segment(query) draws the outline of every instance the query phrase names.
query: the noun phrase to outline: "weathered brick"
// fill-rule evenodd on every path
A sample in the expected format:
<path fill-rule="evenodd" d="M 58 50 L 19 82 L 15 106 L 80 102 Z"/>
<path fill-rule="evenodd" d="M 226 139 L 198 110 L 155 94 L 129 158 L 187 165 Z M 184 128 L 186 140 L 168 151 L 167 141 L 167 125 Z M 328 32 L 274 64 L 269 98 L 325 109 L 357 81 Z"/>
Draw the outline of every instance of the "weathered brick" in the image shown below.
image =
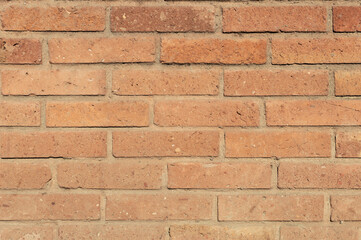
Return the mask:
<path fill-rule="evenodd" d="M 40 126 L 40 104 L 37 102 L 25 102 L 5 101 L 7 102 L 2 101 L 0 104 L 0 126 Z"/>
<path fill-rule="evenodd" d="M 50 127 L 86 127 L 97 126 L 101 127 L 114 126 L 149 126 L 149 104 L 145 102 L 127 101 L 122 102 L 51 102 L 46 104 L 46 125 Z"/>
<path fill-rule="evenodd" d="M 5 9 L 2 13 L 2 30 L 23 31 L 103 31 L 105 28 L 105 9 L 101 7 L 32 7 L 12 6 Z"/>
<path fill-rule="evenodd" d="M 221 221 L 322 221 L 323 217 L 323 211 L 324 197 L 320 195 L 319 196 L 313 195 L 303 196 L 305 195 L 243 195 L 231 196 L 222 195 L 218 197 L 218 219 Z"/>
<path fill-rule="evenodd" d="M 113 132 L 113 155 L 116 157 L 138 157 L 142 156 L 146 157 L 157 156 L 214 156 L 218 156 L 219 152 L 219 133 L 215 131 L 137 131 L 130 132 Z"/>
<path fill-rule="evenodd" d="M 36 225 L 20 225 L 16 226 L 10 225 L 0 225 L 0 239 L 5 240 L 35 240 L 39 239 L 44 240 L 53 240 L 57 238 L 54 238 L 55 227 L 54 225 L 46 224 L 38 224 Z"/>
<path fill-rule="evenodd" d="M 336 32 L 357 32 L 361 31 L 361 7 L 359 6 L 337 6 L 333 7 L 333 30 Z"/>
<path fill-rule="evenodd" d="M 49 45 L 50 63 L 107 63 L 150 62 L 155 62 L 155 38 L 151 37 L 118 37 L 116 38 L 73 38 L 51 39 L 49 41 Z"/>
<path fill-rule="evenodd" d="M 353 158 L 357 158 L 361 157 L 361 132 L 355 131 L 351 132 L 338 132 L 336 136 L 336 157 L 341 157 L 348 158 L 346 157 Z"/>
<path fill-rule="evenodd" d="M 334 76 L 335 78 L 335 95 L 338 96 L 361 96 L 361 72 L 359 71 L 337 71 Z"/>
<path fill-rule="evenodd" d="M 361 219 L 361 196 L 341 195 L 333 195 L 335 196 L 331 196 L 331 221 L 360 221 Z"/>
<path fill-rule="evenodd" d="M 71 158 L 72 157 L 106 157 L 106 132 L 65 132 L 57 131 L 55 132 L 28 132 L 24 133 L 18 132 L 4 132 L 0 133 L 0 156 L 3 158 L 25 158 L 40 157 L 44 158 L 55 157 Z"/>
<path fill-rule="evenodd" d="M 327 95 L 329 82 L 327 71 L 317 70 L 308 70 L 310 71 L 302 70 L 295 71 L 293 70 L 283 70 L 226 70 L 224 76 L 224 96 L 290 96 L 303 95 Z"/>
<path fill-rule="evenodd" d="M 220 71 L 212 70 L 190 70 L 192 69 L 182 70 L 170 68 L 165 70 L 123 69 L 117 70 L 113 72 L 112 90 L 114 94 L 119 95 L 217 95 L 219 86 L 220 76 Z"/>
<path fill-rule="evenodd" d="M 41 41 L 34 39 L 14 39 L 0 38 L 0 64 L 41 64 L 42 60 L 42 50 Z"/>
<path fill-rule="evenodd" d="M 358 235 L 357 228 L 353 227 L 331 226 L 323 226 L 309 227 L 301 226 L 303 227 L 293 226 L 282 226 L 280 232 L 281 236 L 281 240 L 289 240 L 293 239 L 302 240 L 338 240 L 342 239 L 353 240 L 358 240 Z"/>
<path fill-rule="evenodd" d="M 163 38 L 161 43 L 162 47 L 161 54 L 161 62 L 166 63 L 202 63 L 225 64 L 262 64 L 266 63 L 266 52 L 267 42 L 263 39 L 227 39 L 205 38 L 185 39 L 187 38 Z"/>
<path fill-rule="evenodd" d="M 160 189 L 162 184 L 162 173 L 164 168 L 162 164 L 131 163 L 126 162 L 122 163 L 81 163 L 66 162 L 58 164 L 57 168 L 57 181 L 60 187 L 71 188 L 93 188 L 116 189 Z"/>
<path fill-rule="evenodd" d="M 98 195 L 82 194 L 45 194 L 40 195 L 32 194 L 2 194 L 0 197 L 0 220 L 95 220 L 100 218 L 100 199 Z"/>
<path fill-rule="evenodd" d="M 262 7 L 258 6 L 256 7 L 241 7 L 223 8 L 223 32 L 322 32 L 326 31 L 327 12 L 325 7 L 313 6 L 290 6 Z"/>
<path fill-rule="evenodd" d="M 104 70 L 32 70 L 5 70 L 1 72 L 2 84 L 2 94 L 5 95 L 82 95 L 105 95 L 106 87 L 106 76 Z"/>
<path fill-rule="evenodd" d="M 184 100 L 182 101 L 162 101 L 156 102 L 154 109 L 154 124 L 161 126 L 259 126 L 259 106 L 256 102 L 246 101 L 215 100 Z"/>
<path fill-rule="evenodd" d="M 309 131 L 297 131 L 293 130 L 291 131 L 265 131 L 261 132 L 247 131 L 242 131 L 226 132 L 225 138 L 226 144 L 226 156 L 229 157 L 302 157 L 330 157 L 331 153 L 331 136 L 329 132 Z"/>
<path fill-rule="evenodd" d="M 168 188 L 243 188 L 271 188 L 271 177 L 272 173 L 270 164 L 264 163 L 194 163 L 176 163 L 168 164 Z"/>
<path fill-rule="evenodd" d="M 111 10 L 111 31 L 116 32 L 179 32 L 214 32 L 215 24 L 215 11 L 213 7 L 167 6 L 148 6 L 146 7 L 140 6 L 134 7 L 113 7 Z"/>

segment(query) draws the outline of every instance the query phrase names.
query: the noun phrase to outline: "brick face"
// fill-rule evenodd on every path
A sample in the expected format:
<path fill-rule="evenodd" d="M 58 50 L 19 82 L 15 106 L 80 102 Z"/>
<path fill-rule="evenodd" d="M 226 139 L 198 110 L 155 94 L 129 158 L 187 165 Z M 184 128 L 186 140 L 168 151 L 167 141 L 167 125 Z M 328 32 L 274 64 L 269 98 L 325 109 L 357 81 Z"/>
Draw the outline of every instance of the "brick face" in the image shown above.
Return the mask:
<path fill-rule="evenodd" d="M 42 52 L 41 41 L 34 39 L 6 38 L 0 38 L 0 64 L 41 64 L 42 60 Z"/>
<path fill-rule="evenodd" d="M 361 8 L 358 6 L 339 6 L 337 7 L 333 7 L 333 28 L 335 32 L 357 32 L 361 31 L 361 25 L 360 27 L 361 17 Z"/>
<path fill-rule="evenodd" d="M 286 226 L 281 228 L 281 240 L 295 239 L 304 240 L 310 240 L 325 239 L 334 240 L 341 239 L 358 240 L 358 233 L 357 228 L 351 227 L 342 227 L 336 226 L 338 227 L 332 226 L 333 227 L 328 226 L 322 227 L 304 227 Z"/>
<path fill-rule="evenodd" d="M 361 96 L 361 82 L 360 80 L 361 76 L 361 72 L 357 71 L 336 71 L 334 76 L 335 80 L 335 95 L 340 96 Z"/>
<path fill-rule="evenodd" d="M 361 196 L 353 196 L 347 195 L 343 196 L 339 195 L 333 195 L 335 196 L 331 196 L 331 206 L 332 210 L 331 215 L 331 221 L 360 221 L 361 217 L 360 204 L 361 206 Z"/>
<path fill-rule="evenodd" d="M 0 102 L 0 126 L 40 126 L 40 104 L 35 102 L 15 102 Z"/>

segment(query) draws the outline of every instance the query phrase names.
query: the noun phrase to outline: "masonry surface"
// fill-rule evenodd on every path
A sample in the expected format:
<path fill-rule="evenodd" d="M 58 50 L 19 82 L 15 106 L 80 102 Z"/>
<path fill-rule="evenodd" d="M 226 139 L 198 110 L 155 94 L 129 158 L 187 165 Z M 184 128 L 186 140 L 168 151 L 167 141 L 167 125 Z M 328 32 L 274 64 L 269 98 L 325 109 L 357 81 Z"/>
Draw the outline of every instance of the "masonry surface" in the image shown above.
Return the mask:
<path fill-rule="evenodd" d="M 162 1 L 63 1 L 59 0 L 15 1 L 0 1 L 0 240 L 154 240 L 361 240 L 361 7 L 358 1 Z"/>

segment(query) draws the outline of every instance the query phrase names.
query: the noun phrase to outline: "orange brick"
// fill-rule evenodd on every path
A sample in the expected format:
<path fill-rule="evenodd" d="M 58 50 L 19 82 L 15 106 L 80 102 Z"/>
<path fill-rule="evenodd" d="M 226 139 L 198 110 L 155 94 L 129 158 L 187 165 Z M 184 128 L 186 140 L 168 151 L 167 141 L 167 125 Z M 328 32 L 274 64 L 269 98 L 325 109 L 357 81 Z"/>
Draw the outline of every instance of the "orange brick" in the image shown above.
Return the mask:
<path fill-rule="evenodd" d="M 353 158 L 357 158 L 361 157 L 361 132 L 354 131 L 352 132 L 338 132 L 336 136 L 336 157 L 341 157 L 348 158 L 346 157 Z"/>
<path fill-rule="evenodd" d="M 280 101 L 268 101 L 266 104 L 266 110 L 267 126 L 282 126 L 286 125 L 297 126 L 316 126 L 321 125 L 325 126 L 340 125 L 361 125 L 361 100 L 282 100 Z"/>
<path fill-rule="evenodd" d="M 38 224 L 36 225 L 19 225 L 15 226 L 7 225 L 0 226 L 0 233 L 1 239 L 5 240 L 34 240 L 38 239 L 45 240 L 53 240 L 57 238 L 54 238 L 55 227 L 54 225 L 44 224 Z"/>
<path fill-rule="evenodd" d="M 119 37 L 115 38 L 73 38 L 51 39 L 49 41 L 49 45 L 50 63 L 107 63 L 150 62 L 155 62 L 155 38 L 151 37 L 139 37 L 135 38 L 131 37 Z"/>
<path fill-rule="evenodd" d="M 243 7 L 223 8 L 223 32 L 322 32 L 326 31 L 327 12 L 325 7 L 296 6 L 258 7 Z"/>
<path fill-rule="evenodd" d="M 361 219 L 361 196 L 339 195 L 334 195 L 336 196 L 331 196 L 331 221 L 360 221 Z"/>
<path fill-rule="evenodd" d="M 162 47 L 161 54 L 161 62 L 166 63 L 202 63 L 225 64 L 262 64 L 266 63 L 266 52 L 267 42 L 263 39 L 240 39 L 235 40 L 229 39 L 203 38 L 188 39 L 184 38 L 163 38 L 161 43 Z"/>
<path fill-rule="evenodd" d="M 150 6 L 146 7 L 140 6 L 135 7 L 113 7 L 111 10 L 111 30 L 114 32 L 151 32 L 155 31 L 160 32 L 214 32 L 215 22 L 215 12 L 213 7 L 164 6 Z"/>
<path fill-rule="evenodd" d="M 361 24 L 360 26 L 361 18 L 361 7 L 359 6 L 336 6 L 338 7 L 333 7 L 333 30 L 336 32 L 360 32 L 361 30 Z"/>
<path fill-rule="evenodd" d="M 178 163 L 168 164 L 168 188 L 243 188 L 271 188 L 271 177 L 272 173 L 270 164 L 264 163 L 199 163 L 193 162 L 195 163 Z"/>
<path fill-rule="evenodd" d="M 328 132 L 308 131 L 293 131 L 265 131 L 261 132 L 247 131 L 242 131 L 226 132 L 225 138 L 226 144 L 226 156 L 229 157 L 302 157 L 331 157 L 331 136 Z"/>
<path fill-rule="evenodd" d="M 106 77 L 104 70 L 32 70 L 8 70 L 2 71 L 2 94 L 5 95 L 105 95 Z"/>
<path fill-rule="evenodd" d="M 259 105 L 255 102 L 248 101 L 202 100 L 186 100 L 182 101 L 160 101 L 155 104 L 154 111 L 154 124 L 161 126 L 258 126 L 259 122 Z"/>
<path fill-rule="evenodd" d="M 113 132 L 113 155 L 116 157 L 133 157 L 170 156 L 218 156 L 219 152 L 219 133 L 215 131 L 144 131 L 140 132 L 136 131 L 132 132 Z"/>
<path fill-rule="evenodd" d="M 106 209 L 106 219 L 109 220 L 208 220 L 212 218 L 213 201 L 213 197 L 207 195 L 173 194 L 154 194 L 150 195 L 138 194 L 124 194 L 122 195 L 115 195 L 107 196 Z"/>
<path fill-rule="evenodd" d="M 16 132 L 4 132 L 0 133 L 0 156 L 3 158 L 26 158 L 39 157 L 43 158 L 56 157 L 70 158 L 73 157 L 106 157 L 106 132 L 62 132 L 28 132 L 24 133 Z"/>
<path fill-rule="evenodd" d="M 280 231 L 281 235 L 281 240 L 288 240 L 292 239 L 303 240 L 338 240 L 342 239 L 353 240 L 358 240 L 357 228 L 352 227 L 328 226 L 305 227 L 305 226 L 300 227 L 296 226 L 283 226 Z"/>
<path fill-rule="evenodd" d="M 361 176 L 361 165 L 355 164 L 322 164 L 300 163 L 281 163 L 278 169 L 278 187 L 283 188 L 344 188 L 348 189 L 357 188 L 355 189 L 361 188 L 361 179 L 358 177 Z"/>
<path fill-rule="evenodd" d="M 307 64 L 336 63 L 361 63 L 361 38 L 350 37 L 348 38 L 345 37 L 341 38 L 306 38 L 284 39 L 272 39 L 272 64 L 296 64 L 300 63 Z"/>
<path fill-rule="evenodd" d="M 303 70 L 299 71 L 281 70 L 226 70 L 224 76 L 224 96 L 285 96 L 308 95 L 328 95 L 328 71 L 314 70 L 307 71 Z"/>
<path fill-rule="evenodd" d="M 47 164 L 19 163 L 0 163 L 0 189 L 40 189 L 46 186 L 47 182 L 51 180 L 52 176 L 50 169 Z"/>
<path fill-rule="evenodd" d="M 220 75 L 220 71 L 210 70 L 193 70 L 189 69 L 185 70 L 181 70 L 170 68 L 166 70 L 123 69 L 117 70 L 113 72 L 112 90 L 114 94 L 119 95 L 217 95 L 219 86 Z"/>
<path fill-rule="evenodd" d="M 336 72 L 335 73 L 335 95 L 338 96 L 361 96 L 361 72 L 359 71 L 338 71 Z"/>
<path fill-rule="evenodd" d="M 42 50 L 41 41 L 34 39 L 12 39 L 0 38 L 0 64 L 41 64 L 42 60 Z"/>
<path fill-rule="evenodd" d="M 76 7 L 32 7 L 12 6 L 5 9 L 2 13 L 2 30 L 29 31 L 103 31 L 105 28 L 105 9 L 100 7 L 82 7 L 84 8 Z"/>
<path fill-rule="evenodd" d="M 82 194 L 45 194 L 40 195 L 30 194 L 20 194 L 22 195 L 14 194 L 2 194 L 0 197 L 0 220 L 95 220 L 100 218 L 100 199 L 98 195 Z"/>
<path fill-rule="evenodd" d="M 0 102 L 0 126 L 40 126 L 40 104 L 35 102 L 18 102 L 12 101 L 10 102 Z"/>
<path fill-rule="evenodd" d="M 160 189 L 162 184 L 162 174 L 164 167 L 160 164 L 132 163 L 125 162 L 123 163 L 81 163 L 65 162 L 59 164 L 57 168 L 57 181 L 60 187 L 71 188 L 93 188 L 116 189 Z"/>
<path fill-rule="evenodd" d="M 224 195 L 218 197 L 218 219 L 221 221 L 322 221 L 323 217 L 324 203 L 324 196 L 319 196 L 283 195 L 236 195 L 222 196 Z"/>
<path fill-rule="evenodd" d="M 149 126 L 149 104 L 144 102 L 127 101 L 129 102 L 51 102 L 46 105 L 46 124 L 50 127 L 86 127 L 97 126 L 101 127 L 112 126 Z"/>

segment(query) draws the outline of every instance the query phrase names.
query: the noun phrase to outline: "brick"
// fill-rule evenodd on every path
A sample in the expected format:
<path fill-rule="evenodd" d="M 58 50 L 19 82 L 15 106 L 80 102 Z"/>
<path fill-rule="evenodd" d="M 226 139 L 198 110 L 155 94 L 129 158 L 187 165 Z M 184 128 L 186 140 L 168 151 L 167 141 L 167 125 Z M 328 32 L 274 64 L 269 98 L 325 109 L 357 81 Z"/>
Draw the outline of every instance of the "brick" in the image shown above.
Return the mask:
<path fill-rule="evenodd" d="M 45 187 L 48 181 L 52 180 L 52 175 L 49 166 L 45 164 L 25 163 L 0 163 L 0 189 L 40 189 Z"/>
<path fill-rule="evenodd" d="M 220 71 L 212 70 L 193 70 L 189 69 L 185 70 L 172 69 L 165 70 L 123 69 L 114 71 L 113 74 L 112 90 L 114 94 L 119 95 L 218 95 L 219 89 Z"/>
<path fill-rule="evenodd" d="M 146 194 L 148 195 L 140 194 L 125 194 L 121 195 L 113 195 L 107 196 L 106 209 L 106 220 L 207 220 L 211 219 L 213 206 L 213 197 L 207 195 L 173 194 Z"/>
<path fill-rule="evenodd" d="M 24 133 L 18 132 L 4 132 L 0 133 L 0 156 L 3 158 L 48 158 L 61 157 L 65 158 L 80 157 L 106 157 L 106 132 L 62 132 L 28 132 Z"/>
<path fill-rule="evenodd" d="M 105 9 L 100 7 L 46 7 L 32 7 L 12 6 L 5 9 L 2 13 L 2 30 L 23 31 L 103 31 L 105 28 Z"/>
<path fill-rule="evenodd" d="M 361 96 L 361 72 L 359 71 L 337 71 L 334 76 L 335 78 L 335 95 L 338 96 Z"/>
<path fill-rule="evenodd" d="M 202 63 L 225 64 L 262 64 L 266 63 L 266 52 L 267 42 L 263 39 L 240 39 L 235 40 L 229 39 L 203 38 L 190 39 L 182 38 L 163 38 L 161 45 L 161 62 L 166 63 L 178 63 L 182 64 L 187 63 Z"/>
<path fill-rule="evenodd" d="M 42 60 L 42 50 L 41 41 L 34 39 L 14 39 L 0 38 L 0 64 L 41 64 Z"/>
<path fill-rule="evenodd" d="M 73 38 L 51 39 L 49 41 L 49 46 L 50 62 L 53 63 L 122 63 L 151 62 L 155 62 L 155 38 L 151 37 L 118 37 L 116 38 L 93 38 L 89 39 L 85 38 Z"/>
<path fill-rule="evenodd" d="M 334 63 L 361 63 L 361 38 L 350 37 L 348 38 L 345 37 L 341 38 L 305 38 L 283 39 L 272 39 L 272 64 L 311 64 Z"/>
<path fill-rule="evenodd" d="M 93 220 L 100 219 L 100 199 L 98 195 L 84 194 L 43 194 L 39 195 L 33 194 L 2 194 L 0 197 L 0 220 Z"/>
<path fill-rule="evenodd" d="M 329 86 L 328 72 L 320 70 L 308 70 L 310 71 L 302 70 L 297 71 L 283 70 L 226 70 L 224 76 L 224 95 L 227 96 L 295 96 L 302 95 L 300 96 L 309 95 L 328 95 L 328 84 Z"/>
<path fill-rule="evenodd" d="M 32 70 L 5 70 L 1 72 L 2 84 L 2 95 L 22 95 L 26 96 L 31 95 L 37 95 L 41 96 L 50 95 L 105 95 L 106 89 L 106 75 L 104 70 Z"/>
<path fill-rule="evenodd" d="M 214 32 L 215 26 L 215 11 L 213 7 L 199 7 L 177 6 L 150 6 L 146 7 L 140 6 L 134 7 L 113 7 L 111 10 L 111 31 L 116 32 L 195 32 Z"/>
<path fill-rule="evenodd" d="M 355 164 L 322 164 L 300 163 L 281 163 L 278 169 L 278 188 L 334 188 L 357 189 L 361 188 L 361 179 L 358 177 L 361 176 L 361 165 Z"/>
<path fill-rule="evenodd" d="M 297 131 L 293 130 L 291 131 L 265 131 L 261 132 L 243 131 L 226 132 L 225 138 L 226 144 L 226 157 L 274 157 L 278 158 L 283 157 L 331 157 L 331 136 L 329 132 L 307 131 Z"/>
<path fill-rule="evenodd" d="M 141 224 L 133 224 L 129 225 L 117 224 L 96 225 L 59 225 L 59 240 L 79 239 L 96 240 L 122 239 L 143 240 L 155 240 L 153 239 L 165 240 L 166 233 L 165 228 L 159 225 Z"/>
<path fill-rule="evenodd" d="M 285 195 L 228 195 L 230 196 L 223 195 L 218 197 L 218 219 L 221 221 L 322 221 L 323 217 L 324 201 L 324 196 Z"/>
<path fill-rule="evenodd" d="M 270 101 L 266 102 L 266 118 L 268 126 L 320 126 L 347 125 L 361 125 L 361 100 L 282 100 L 280 101 Z"/>
<path fill-rule="evenodd" d="M 238 239 L 247 240 L 276 240 L 275 234 L 275 230 L 271 228 L 263 227 L 229 227 L 209 225 L 170 225 L 170 232 L 171 240 L 195 239 L 200 240 L 210 240 L 208 239 L 217 240 L 234 240 Z"/>
<path fill-rule="evenodd" d="M 281 240 L 288 240 L 292 239 L 303 240 L 335 240 L 344 239 L 353 240 L 357 240 L 358 238 L 357 228 L 352 227 L 326 226 L 307 227 L 301 226 L 303 227 L 293 226 L 283 226 L 280 231 L 281 235 Z"/>
<path fill-rule="evenodd" d="M 215 131 L 137 131 L 130 132 L 113 132 L 113 155 L 116 157 L 149 157 L 156 156 L 160 157 L 175 156 L 218 156 L 219 152 L 219 133 Z"/>
<path fill-rule="evenodd" d="M 353 158 L 357 158 L 361 157 L 361 132 L 355 131 L 351 132 L 338 132 L 336 135 L 336 157 L 341 157 L 348 158 L 346 157 Z"/>
<path fill-rule="evenodd" d="M 34 240 L 38 239 L 45 240 L 54 240 L 54 234 L 55 228 L 53 225 L 45 224 L 39 224 L 35 225 L 19 225 L 15 226 L 7 225 L 0 226 L 0 235 L 1 239 L 6 240 Z"/>
<path fill-rule="evenodd" d="M 46 125 L 50 127 L 92 127 L 99 126 L 97 127 L 142 126 L 149 126 L 149 103 L 144 102 L 129 101 L 125 102 L 51 102 L 46 104 Z"/>
<path fill-rule="evenodd" d="M 114 189 L 160 189 L 162 185 L 162 174 L 164 167 L 160 164 L 132 163 L 125 162 L 123 163 L 86 163 L 62 162 L 57 167 L 57 181 L 60 187 L 71 188 L 91 188 Z"/>
<path fill-rule="evenodd" d="M 40 104 L 37 102 L 23 102 L 7 101 L 5 102 L 0 102 L 0 126 L 40 126 Z"/>
<path fill-rule="evenodd" d="M 361 30 L 361 7 L 357 6 L 336 6 L 338 7 L 333 7 L 333 30 L 336 32 L 360 32 Z"/>
<path fill-rule="evenodd" d="M 331 221 L 361 221 L 361 196 L 339 195 L 333 195 L 335 196 L 331 196 Z"/>
<path fill-rule="evenodd" d="M 258 7 L 243 7 L 223 8 L 223 32 L 322 32 L 326 31 L 327 14 L 326 7 L 296 6 Z"/>
<path fill-rule="evenodd" d="M 264 163 L 200 163 L 176 163 L 168 164 L 168 188 L 236 188 L 234 189 L 242 188 L 271 188 L 271 177 L 272 173 L 270 164 Z"/>
<path fill-rule="evenodd" d="M 183 100 L 179 101 L 157 101 L 154 108 L 154 124 L 161 126 L 259 126 L 259 106 L 256 102 L 246 101 L 215 100 L 214 100 Z"/>

